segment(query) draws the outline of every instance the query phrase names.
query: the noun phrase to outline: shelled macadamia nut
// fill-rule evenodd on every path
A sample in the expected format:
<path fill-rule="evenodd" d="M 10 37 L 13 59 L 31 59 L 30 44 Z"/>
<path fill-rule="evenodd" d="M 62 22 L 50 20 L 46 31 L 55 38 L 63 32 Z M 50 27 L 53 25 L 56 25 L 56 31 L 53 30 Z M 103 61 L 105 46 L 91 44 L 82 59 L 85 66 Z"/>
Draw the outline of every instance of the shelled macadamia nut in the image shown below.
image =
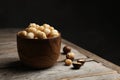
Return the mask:
<path fill-rule="evenodd" d="M 72 64 L 72 60 L 70 59 L 65 59 L 65 64 L 66 66 L 70 66 Z"/>
<path fill-rule="evenodd" d="M 28 32 L 31 32 L 36 33 L 37 29 L 33 27 L 28 28 L 24 29 Z"/>
<path fill-rule="evenodd" d="M 22 37 L 26 37 L 27 35 L 27 31 L 23 30 L 25 31 L 22 31 L 18 32 L 18 35 Z"/>
<path fill-rule="evenodd" d="M 43 31 L 45 29 L 44 26 L 41 26 L 36 29 Z"/>
<path fill-rule="evenodd" d="M 31 24 L 27 27 L 36 27 L 36 24 L 34 23 L 29 23 Z"/>
<path fill-rule="evenodd" d="M 45 33 L 41 31 L 37 31 L 37 35 L 38 39 L 47 39 L 47 37 Z"/>
<path fill-rule="evenodd" d="M 29 32 L 26 37 L 29 39 L 34 39 L 34 33 L 33 32 Z"/>
<path fill-rule="evenodd" d="M 67 52 L 66 58 L 69 59 L 74 60 L 74 58 L 75 54 L 73 52 L 69 52 L 68 54 Z"/>
<path fill-rule="evenodd" d="M 58 36 L 61 34 L 55 29 L 53 28 L 55 27 L 53 27 L 48 24 L 44 24 L 40 26 L 38 24 L 34 23 L 30 23 L 28 27 L 23 31 L 18 32 L 18 35 L 25 38 L 32 39 L 44 39 L 53 38 Z"/>
<path fill-rule="evenodd" d="M 55 29 L 50 32 L 54 33 L 58 33 L 59 32 Z"/>
<path fill-rule="evenodd" d="M 45 28 L 44 31 L 45 34 L 48 35 L 51 33 L 50 29 L 49 28 Z"/>
<path fill-rule="evenodd" d="M 42 25 L 46 28 L 49 28 L 51 26 L 48 24 L 44 24 Z"/>
<path fill-rule="evenodd" d="M 37 23 L 36 25 L 36 29 L 38 29 L 40 27 Z"/>
<path fill-rule="evenodd" d="M 54 30 L 54 27 L 50 26 L 52 27 L 49 27 L 50 30 Z"/>

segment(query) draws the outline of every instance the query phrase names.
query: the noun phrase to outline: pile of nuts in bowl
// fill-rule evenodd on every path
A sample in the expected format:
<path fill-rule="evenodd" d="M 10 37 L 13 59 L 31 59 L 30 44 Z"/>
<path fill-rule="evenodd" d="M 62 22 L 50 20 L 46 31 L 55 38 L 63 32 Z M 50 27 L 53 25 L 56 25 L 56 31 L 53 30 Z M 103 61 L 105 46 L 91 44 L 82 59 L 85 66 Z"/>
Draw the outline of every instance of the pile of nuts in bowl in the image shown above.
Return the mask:
<path fill-rule="evenodd" d="M 63 54 L 67 55 L 66 56 L 65 63 L 66 66 L 70 66 L 72 64 L 74 69 L 78 69 L 85 63 L 85 59 L 78 59 L 75 63 L 74 58 L 75 60 L 75 55 L 72 51 L 71 53 L 71 48 L 68 46 L 64 46 L 63 49 Z"/>
<path fill-rule="evenodd" d="M 28 27 L 27 28 L 23 30 L 18 32 L 18 34 L 17 32 L 18 36 L 29 39 L 46 39 L 56 37 L 57 37 L 61 34 L 57 31 L 59 30 L 53 29 L 55 28 L 49 25 L 50 24 L 45 24 L 41 25 L 41 26 L 35 23 L 30 23 Z"/>

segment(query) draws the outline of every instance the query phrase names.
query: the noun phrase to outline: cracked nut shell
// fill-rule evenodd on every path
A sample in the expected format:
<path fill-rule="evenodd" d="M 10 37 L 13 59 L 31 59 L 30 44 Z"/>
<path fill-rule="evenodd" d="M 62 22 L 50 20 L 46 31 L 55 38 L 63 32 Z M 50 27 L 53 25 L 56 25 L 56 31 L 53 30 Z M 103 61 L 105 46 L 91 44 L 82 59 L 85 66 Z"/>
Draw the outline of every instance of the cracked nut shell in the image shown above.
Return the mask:
<path fill-rule="evenodd" d="M 74 62 L 72 64 L 74 68 L 75 69 L 79 69 L 82 65 L 82 63 Z"/>
<path fill-rule="evenodd" d="M 82 66 L 85 62 L 85 59 L 78 59 L 77 61 L 78 63 L 82 63 Z"/>

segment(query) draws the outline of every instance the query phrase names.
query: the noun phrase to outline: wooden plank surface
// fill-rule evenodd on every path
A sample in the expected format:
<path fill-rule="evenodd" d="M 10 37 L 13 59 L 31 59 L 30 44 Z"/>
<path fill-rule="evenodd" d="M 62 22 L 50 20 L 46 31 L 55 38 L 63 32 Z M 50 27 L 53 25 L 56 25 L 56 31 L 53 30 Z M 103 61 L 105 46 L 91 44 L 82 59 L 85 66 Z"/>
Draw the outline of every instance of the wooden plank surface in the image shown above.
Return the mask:
<path fill-rule="evenodd" d="M 69 42 L 65 40 L 63 40 L 63 44 L 64 43 L 68 45 L 71 46 L 75 49 L 76 49 L 80 52 L 86 56 L 91 58 L 98 62 L 100 62 L 107 67 L 108 67 L 115 70 L 119 73 L 120 73 L 120 66 L 117 65 L 102 58 L 93 53 L 82 48 L 77 46 L 72 43 Z"/>
<path fill-rule="evenodd" d="M 60 58 L 59 58 L 57 63 L 52 67 L 47 69 L 41 70 L 32 70 L 22 65 L 21 64 L 19 60 L 18 53 L 17 55 L 16 42 L 16 32 L 20 30 L 21 29 L 3 29 L 1 30 L 0 31 L 0 80 L 51 80 L 49 79 L 54 80 L 120 80 L 120 75 L 119 73 L 120 67 L 110 62 L 105 60 L 106 59 L 101 58 L 98 56 L 88 51 L 83 49 L 83 48 L 77 46 L 63 39 L 62 42 L 61 52 L 62 54 L 62 49 L 64 45 L 68 45 L 72 48 L 72 52 L 76 53 L 75 54 L 75 57 L 76 59 L 81 58 L 91 59 L 91 61 L 86 62 L 80 69 L 76 70 L 72 69 L 73 66 L 65 66 L 63 60 L 65 59 L 65 55 L 61 54 Z"/>

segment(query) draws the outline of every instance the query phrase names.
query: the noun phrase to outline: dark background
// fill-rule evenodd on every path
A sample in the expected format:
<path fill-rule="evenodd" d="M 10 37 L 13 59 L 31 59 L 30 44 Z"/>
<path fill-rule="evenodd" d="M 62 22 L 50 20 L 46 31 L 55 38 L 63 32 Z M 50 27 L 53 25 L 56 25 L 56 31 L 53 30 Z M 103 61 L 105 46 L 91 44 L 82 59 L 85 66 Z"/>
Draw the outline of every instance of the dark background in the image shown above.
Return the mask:
<path fill-rule="evenodd" d="M 53 26 L 60 31 L 61 31 L 62 35 L 62 37 L 74 43 L 79 46 L 84 48 L 106 59 L 115 63 L 116 64 L 120 65 L 120 55 L 119 36 L 119 32 L 120 32 L 118 28 L 119 22 L 119 6 L 118 2 L 113 3 L 112 0 L 106 1 L 94 1 L 92 2 L 91 0 L 87 1 L 75 0 L 1 0 L 0 3 L 0 28 L 24 28 L 28 26 L 30 24 L 28 23 L 34 22 L 40 24 L 47 23 Z"/>

